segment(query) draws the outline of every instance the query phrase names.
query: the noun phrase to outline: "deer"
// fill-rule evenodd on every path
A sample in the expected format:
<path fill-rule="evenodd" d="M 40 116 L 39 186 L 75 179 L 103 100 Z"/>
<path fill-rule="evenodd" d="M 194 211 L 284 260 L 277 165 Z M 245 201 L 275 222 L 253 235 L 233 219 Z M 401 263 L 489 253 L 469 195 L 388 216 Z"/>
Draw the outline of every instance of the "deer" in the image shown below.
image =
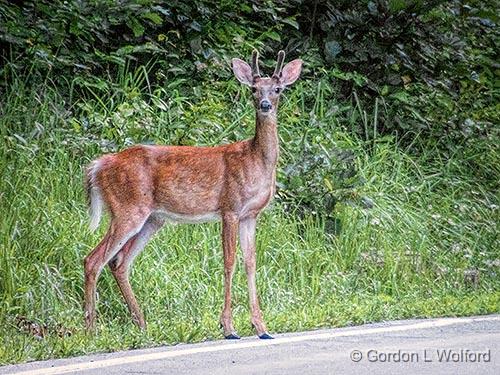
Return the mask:
<path fill-rule="evenodd" d="M 166 223 L 199 223 L 211 221 L 221 221 L 222 242 L 224 269 L 224 303 L 220 318 L 220 326 L 226 339 L 240 339 L 233 325 L 231 298 L 232 277 L 235 269 L 238 235 L 246 273 L 251 319 L 251 323 L 260 339 L 273 339 L 266 327 L 260 306 L 256 285 L 256 227 L 258 216 L 269 203 L 275 193 L 276 170 L 279 153 L 277 118 L 279 100 L 283 90 L 297 80 L 302 68 L 302 59 L 295 59 L 284 66 L 285 51 L 278 51 L 276 67 L 271 77 L 262 77 L 259 70 L 259 54 L 255 49 L 252 54 L 251 65 L 238 58 L 232 58 L 232 69 L 238 81 L 251 88 L 256 115 L 255 134 L 251 139 L 211 147 L 195 146 L 136 145 L 116 153 L 106 154 L 91 162 L 85 170 L 85 186 L 88 195 L 91 231 L 97 230 L 103 212 L 108 211 L 110 219 L 108 230 L 100 242 L 84 259 L 84 319 L 87 332 L 94 332 L 96 324 L 96 282 L 104 267 L 108 266 L 128 307 L 134 323 L 141 329 L 146 329 L 146 322 L 129 282 L 130 268 L 134 260 L 154 234 Z"/>

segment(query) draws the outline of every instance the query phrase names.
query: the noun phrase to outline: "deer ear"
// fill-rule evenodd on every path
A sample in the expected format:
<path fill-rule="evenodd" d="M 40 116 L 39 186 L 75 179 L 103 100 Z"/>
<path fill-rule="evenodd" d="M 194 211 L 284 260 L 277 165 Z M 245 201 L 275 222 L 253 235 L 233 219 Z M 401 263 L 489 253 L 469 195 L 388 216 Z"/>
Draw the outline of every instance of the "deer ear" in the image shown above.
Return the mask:
<path fill-rule="evenodd" d="M 302 66 L 303 61 L 300 59 L 296 59 L 286 64 L 282 70 L 280 81 L 286 86 L 290 85 L 295 82 L 298 78 L 301 72 Z"/>
<path fill-rule="evenodd" d="M 233 58 L 232 61 L 232 68 L 235 75 L 238 80 L 242 83 L 246 85 L 251 86 L 253 83 L 253 77 L 251 68 L 247 63 L 242 60 L 237 58 Z"/>

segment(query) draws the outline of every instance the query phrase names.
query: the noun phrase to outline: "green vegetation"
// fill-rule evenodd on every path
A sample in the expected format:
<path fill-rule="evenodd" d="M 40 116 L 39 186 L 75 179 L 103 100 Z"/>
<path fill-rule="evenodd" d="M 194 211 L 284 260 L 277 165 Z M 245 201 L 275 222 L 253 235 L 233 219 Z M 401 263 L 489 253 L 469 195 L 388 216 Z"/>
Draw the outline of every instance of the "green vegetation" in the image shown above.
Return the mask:
<path fill-rule="evenodd" d="M 277 198 L 260 219 L 258 230 L 258 283 L 264 315 L 271 332 L 284 332 L 400 318 L 493 313 L 500 310 L 499 182 L 500 178 L 498 75 L 490 48 L 496 35 L 494 2 L 449 2 L 415 10 L 419 19 L 459 33 L 464 60 L 454 69 L 444 50 L 428 66 L 428 75 L 410 70 L 398 73 L 401 82 L 385 83 L 394 66 L 377 65 L 369 72 L 362 62 L 348 57 L 361 55 L 340 40 L 344 55 L 329 43 L 330 52 L 340 53 L 338 60 L 323 48 L 335 35 L 307 27 L 313 14 L 302 2 L 268 2 L 266 12 L 257 1 L 225 2 L 209 14 L 202 10 L 211 2 L 198 0 L 196 8 L 174 1 L 171 10 L 154 1 L 126 2 L 122 10 L 103 4 L 100 12 L 75 8 L 80 2 L 67 1 L 56 14 L 47 2 L 38 1 L 38 22 L 31 21 L 28 1 L 23 16 L 20 7 L 0 1 L 1 33 L 9 48 L 2 47 L 0 123 L 0 364 L 112 350 L 222 338 L 217 323 L 222 306 L 223 270 L 219 224 L 168 226 L 151 242 L 137 260 L 130 280 L 150 325 L 144 333 L 135 327 L 110 273 L 105 271 L 98 284 L 98 335 L 88 337 L 83 330 L 83 258 L 97 244 L 106 227 L 91 235 L 82 183 L 84 165 L 102 153 L 115 151 L 136 143 L 216 145 L 252 136 L 254 115 L 248 91 L 231 78 L 228 58 L 247 54 L 254 45 L 261 48 L 270 67 L 277 46 L 286 46 L 302 35 L 302 44 L 289 54 L 303 56 L 306 66 L 302 79 L 283 95 L 279 126 L 281 148 Z M 245 277 L 241 261 L 234 278 L 234 315 L 236 328 L 241 335 L 253 335 L 249 320 Z M 338 6 L 342 12 L 356 12 L 363 21 L 371 12 L 377 21 L 382 16 L 372 8 L 388 2 L 358 2 Z M 199 35 L 198 26 L 204 30 L 201 45 L 212 51 L 205 59 L 193 41 Z M 174 45 L 147 44 L 150 37 L 160 44 L 159 34 L 179 38 Z M 469 12 L 455 21 L 448 11 L 458 4 Z M 325 15 L 332 2 L 317 1 L 317 14 Z M 412 44 L 406 37 L 396 42 L 409 50 Z M 156 12 L 174 21 L 157 23 Z M 117 23 L 95 27 L 104 17 Z M 394 13 L 404 2 L 390 1 Z M 64 39 L 68 19 L 72 20 L 69 37 Z M 179 21 L 178 15 L 186 13 L 189 21 Z M 46 29 L 54 38 L 40 38 Z M 74 64 L 96 63 L 87 69 Z M 372 34 L 370 24 L 362 40 Z M 479 18 L 486 26 L 476 30 Z M 96 48 L 85 49 L 85 41 Z M 240 6 L 244 12 L 231 14 Z M 386 45 L 376 38 L 374 45 Z"/>

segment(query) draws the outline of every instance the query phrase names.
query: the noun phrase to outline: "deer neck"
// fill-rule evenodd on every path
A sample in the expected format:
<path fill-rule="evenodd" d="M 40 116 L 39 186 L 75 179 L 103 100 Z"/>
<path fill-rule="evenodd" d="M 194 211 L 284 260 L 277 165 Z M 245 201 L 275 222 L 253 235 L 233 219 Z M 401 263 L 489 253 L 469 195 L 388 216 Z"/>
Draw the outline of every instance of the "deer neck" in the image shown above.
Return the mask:
<path fill-rule="evenodd" d="M 256 126 L 255 135 L 252 142 L 253 148 L 257 155 L 263 159 L 265 165 L 269 165 L 274 169 L 277 162 L 279 150 L 277 128 L 277 119 L 275 114 L 263 116 L 256 115 Z"/>

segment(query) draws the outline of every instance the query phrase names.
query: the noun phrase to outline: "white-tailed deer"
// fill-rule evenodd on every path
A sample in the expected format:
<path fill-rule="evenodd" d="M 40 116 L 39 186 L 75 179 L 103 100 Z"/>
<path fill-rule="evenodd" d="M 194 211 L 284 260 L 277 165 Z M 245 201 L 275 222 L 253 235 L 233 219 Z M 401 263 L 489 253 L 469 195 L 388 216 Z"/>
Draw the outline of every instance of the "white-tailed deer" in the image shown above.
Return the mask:
<path fill-rule="evenodd" d="M 109 211 L 111 219 L 108 231 L 96 248 L 84 260 L 85 282 L 85 320 L 87 329 L 94 329 L 96 316 L 95 307 L 96 282 L 105 264 L 109 266 L 136 324 L 144 329 L 145 321 L 130 285 L 128 276 L 130 265 L 151 237 L 166 222 L 198 223 L 214 220 L 222 220 L 222 241 L 224 261 L 224 305 L 220 319 L 225 337 L 229 339 L 239 338 L 233 326 L 231 307 L 231 283 L 234 269 L 238 232 L 248 280 L 251 321 L 261 339 L 272 338 L 268 333 L 260 310 L 255 278 L 256 266 L 255 243 L 256 221 L 259 214 L 271 200 L 275 189 L 275 173 L 278 156 L 277 113 L 280 94 L 284 88 L 296 81 L 300 74 L 302 61 L 297 59 L 283 67 L 284 51 L 279 51 L 276 69 L 271 77 L 260 77 L 258 65 L 258 54 L 255 50 L 252 57 L 252 68 L 245 62 L 236 58 L 232 60 L 232 68 L 237 79 L 252 89 L 256 114 L 255 136 L 249 140 L 213 147 L 167 146 L 138 145 L 114 154 L 105 155 L 91 163 L 86 172 L 86 186 L 90 201 L 91 229 L 97 228 L 104 207 Z"/>

